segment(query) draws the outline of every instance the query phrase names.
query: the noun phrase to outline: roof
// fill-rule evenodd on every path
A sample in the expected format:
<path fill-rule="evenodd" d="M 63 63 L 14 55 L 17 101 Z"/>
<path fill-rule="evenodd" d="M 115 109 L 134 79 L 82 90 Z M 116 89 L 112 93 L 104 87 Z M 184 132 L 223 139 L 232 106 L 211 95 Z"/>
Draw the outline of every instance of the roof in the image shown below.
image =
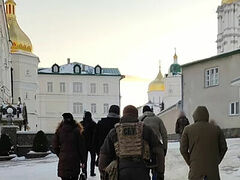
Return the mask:
<path fill-rule="evenodd" d="M 221 54 L 214 56 L 204 59 L 195 61 L 182 65 L 181 67 L 184 67 L 182 68 L 186 67 L 196 64 L 201 63 L 212 60 L 220 59 L 221 58 L 228 57 L 233 55 L 240 54 L 240 49 L 239 49 L 237 50 L 236 50 L 229 52 Z"/>
<path fill-rule="evenodd" d="M 102 70 L 100 74 L 95 74 L 95 67 L 94 67 L 80 63 L 76 62 L 72 62 L 74 63 L 71 63 L 59 66 L 59 72 L 52 72 L 52 67 L 48 68 L 39 68 L 38 70 L 38 74 L 45 74 L 62 75 L 90 75 L 115 76 L 122 76 L 118 68 L 101 68 Z M 74 73 L 74 68 L 77 64 L 78 65 L 81 67 L 81 73 Z M 57 65 L 56 63 L 55 65 Z"/>

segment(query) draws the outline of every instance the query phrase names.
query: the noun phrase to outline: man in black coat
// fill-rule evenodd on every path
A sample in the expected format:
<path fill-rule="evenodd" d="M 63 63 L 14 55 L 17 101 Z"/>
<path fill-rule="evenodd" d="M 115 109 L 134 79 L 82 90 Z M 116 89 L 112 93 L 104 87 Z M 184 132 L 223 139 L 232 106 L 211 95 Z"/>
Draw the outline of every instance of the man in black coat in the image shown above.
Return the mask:
<path fill-rule="evenodd" d="M 81 123 L 84 129 L 83 134 L 85 139 L 86 151 L 87 149 L 85 156 L 86 162 L 84 163 L 85 165 L 84 169 L 83 167 L 83 171 L 87 176 L 87 166 L 88 152 L 90 152 L 91 157 L 91 161 L 90 176 L 96 176 L 95 171 L 95 164 L 96 152 L 94 146 L 94 139 L 96 128 L 96 124 L 92 119 L 92 114 L 90 112 L 86 111 L 84 115 L 83 121 L 81 121 Z"/>
<path fill-rule="evenodd" d="M 112 105 L 109 110 L 109 112 L 106 118 L 102 118 L 97 124 L 95 136 L 95 144 L 96 152 L 99 156 L 100 149 L 107 135 L 110 131 L 112 129 L 113 129 L 116 123 L 119 123 L 120 119 L 120 110 L 119 106 L 115 105 Z"/>

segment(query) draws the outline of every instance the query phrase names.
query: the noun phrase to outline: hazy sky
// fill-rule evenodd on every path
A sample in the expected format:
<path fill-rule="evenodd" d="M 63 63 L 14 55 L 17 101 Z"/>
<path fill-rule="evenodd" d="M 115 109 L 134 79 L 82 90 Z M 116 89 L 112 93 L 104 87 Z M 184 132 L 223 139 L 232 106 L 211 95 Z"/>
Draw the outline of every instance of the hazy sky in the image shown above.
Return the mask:
<path fill-rule="evenodd" d="M 217 24 L 217 7 L 221 4 L 221 0 L 164 0 L 66 0 L 14 0 L 17 4 L 16 14 L 21 27 L 31 39 L 35 54 L 40 57 L 41 62 L 39 67 L 50 67 L 53 63 L 64 64 L 67 62 L 66 58 L 71 58 L 71 61 L 76 61 L 94 66 L 98 64 L 104 67 L 118 67 L 122 74 L 143 78 L 142 80 L 129 82 L 123 81 L 122 85 L 124 89 L 122 92 L 123 100 L 123 104 L 129 104 L 140 105 L 146 101 L 146 94 L 148 83 L 155 78 L 158 72 L 158 63 L 161 59 L 163 73 L 167 73 L 170 65 L 173 61 L 174 49 L 176 46 L 180 64 L 208 57 L 216 54 Z"/>

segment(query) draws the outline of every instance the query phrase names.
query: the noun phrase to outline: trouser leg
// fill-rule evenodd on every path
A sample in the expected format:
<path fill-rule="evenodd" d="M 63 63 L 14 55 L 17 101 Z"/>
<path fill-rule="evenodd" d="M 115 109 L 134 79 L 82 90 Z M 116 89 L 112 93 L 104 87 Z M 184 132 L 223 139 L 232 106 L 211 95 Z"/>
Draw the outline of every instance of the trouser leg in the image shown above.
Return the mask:
<path fill-rule="evenodd" d="M 94 174 L 95 172 L 95 168 L 96 158 L 95 160 L 96 156 L 96 153 L 93 151 L 90 152 L 91 156 L 91 174 Z"/>
<path fill-rule="evenodd" d="M 87 168 L 88 154 L 88 150 L 85 155 L 86 162 L 85 160 L 84 165 L 84 167 L 82 171 L 86 174 L 87 177 Z"/>

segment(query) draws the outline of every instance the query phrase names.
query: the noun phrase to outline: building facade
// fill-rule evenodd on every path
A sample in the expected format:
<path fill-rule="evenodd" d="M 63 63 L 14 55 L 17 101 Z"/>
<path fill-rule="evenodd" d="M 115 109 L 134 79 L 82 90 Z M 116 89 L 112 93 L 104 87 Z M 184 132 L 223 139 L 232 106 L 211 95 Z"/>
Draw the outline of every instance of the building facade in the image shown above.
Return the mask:
<path fill-rule="evenodd" d="M 240 128 L 239 107 L 239 87 L 231 85 L 234 79 L 237 79 L 240 75 L 239 69 L 240 65 L 240 50 L 236 50 L 231 52 L 219 55 L 209 58 L 201 60 L 186 64 L 182 66 L 183 80 L 183 108 L 188 118 L 193 122 L 192 115 L 196 107 L 202 105 L 207 107 L 210 115 L 210 119 L 214 120 L 220 127 L 224 129 L 233 128 Z"/>
<path fill-rule="evenodd" d="M 174 105 L 180 101 L 181 99 L 181 67 L 178 63 L 178 58 L 175 52 L 173 65 L 172 63 L 170 67 L 167 75 L 163 76 L 161 70 L 161 66 L 159 66 L 159 72 L 156 78 L 149 84 L 148 91 L 148 102 L 144 105 L 146 105 L 150 106 L 155 114 L 159 114 L 162 111 Z M 142 114 L 142 110 L 143 106 L 142 106 L 138 108 L 139 114 Z"/>
<path fill-rule="evenodd" d="M 218 17 L 218 25 L 217 46 L 217 50 L 218 54 L 219 54 L 235 50 L 240 48 L 240 1 L 238 0 L 222 0 L 222 4 L 218 7 L 217 11 Z"/>
<path fill-rule="evenodd" d="M 71 112 L 77 121 L 81 121 L 85 111 L 90 111 L 95 121 L 99 120 L 107 115 L 109 107 L 114 104 L 120 106 L 120 81 L 123 77 L 117 68 L 103 68 L 100 66 L 93 67 L 75 62 L 71 64 L 68 58 L 68 63 L 61 66 L 55 64 L 50 68 L 38 69 L 39 91 L 38 97 L 39 103 L 39 111 L 38 124 L 39 128 L 49 132 L 55 131 L 58 124 L 62 119 L 62 114 L 65 112 Z"/>
<path fill-rule="evenodd" d="M 0 104 L 7 103 L 11 103 L 12 101 L 12 95 L 11 78 L 11 74 L 12 64 L 10 54 L 10 42 L 7 25 L 5 10 L 4 5 L 4 1 L 2 0 L 0 0 Z"/>
<path fill-rule="evenodd" d="M 17 21 L 16 14 L 16 4 L 14 0 L 7 0 L 5 3 L 6 14 L 8 27 L 9 35 L 11 42 L 11 49 L 12 71 L 12 76 L 13 102 L 11 103 L 15 104 L 19 103 L 19 99 L 21 99 L 21 104 L 25 103 L 27 107 L 28 116 L 28 120 L 29 126 L 31 130 L 35 130 L 37 123 L 37 101 L 36 97 L 37 97 L 38 82 L 37 75 L 38 77 L 37 69 L 38 71 L 39 58 L 32 53 L 32 44 L 29 38 L 23 31 L 20 27 Z"/>

